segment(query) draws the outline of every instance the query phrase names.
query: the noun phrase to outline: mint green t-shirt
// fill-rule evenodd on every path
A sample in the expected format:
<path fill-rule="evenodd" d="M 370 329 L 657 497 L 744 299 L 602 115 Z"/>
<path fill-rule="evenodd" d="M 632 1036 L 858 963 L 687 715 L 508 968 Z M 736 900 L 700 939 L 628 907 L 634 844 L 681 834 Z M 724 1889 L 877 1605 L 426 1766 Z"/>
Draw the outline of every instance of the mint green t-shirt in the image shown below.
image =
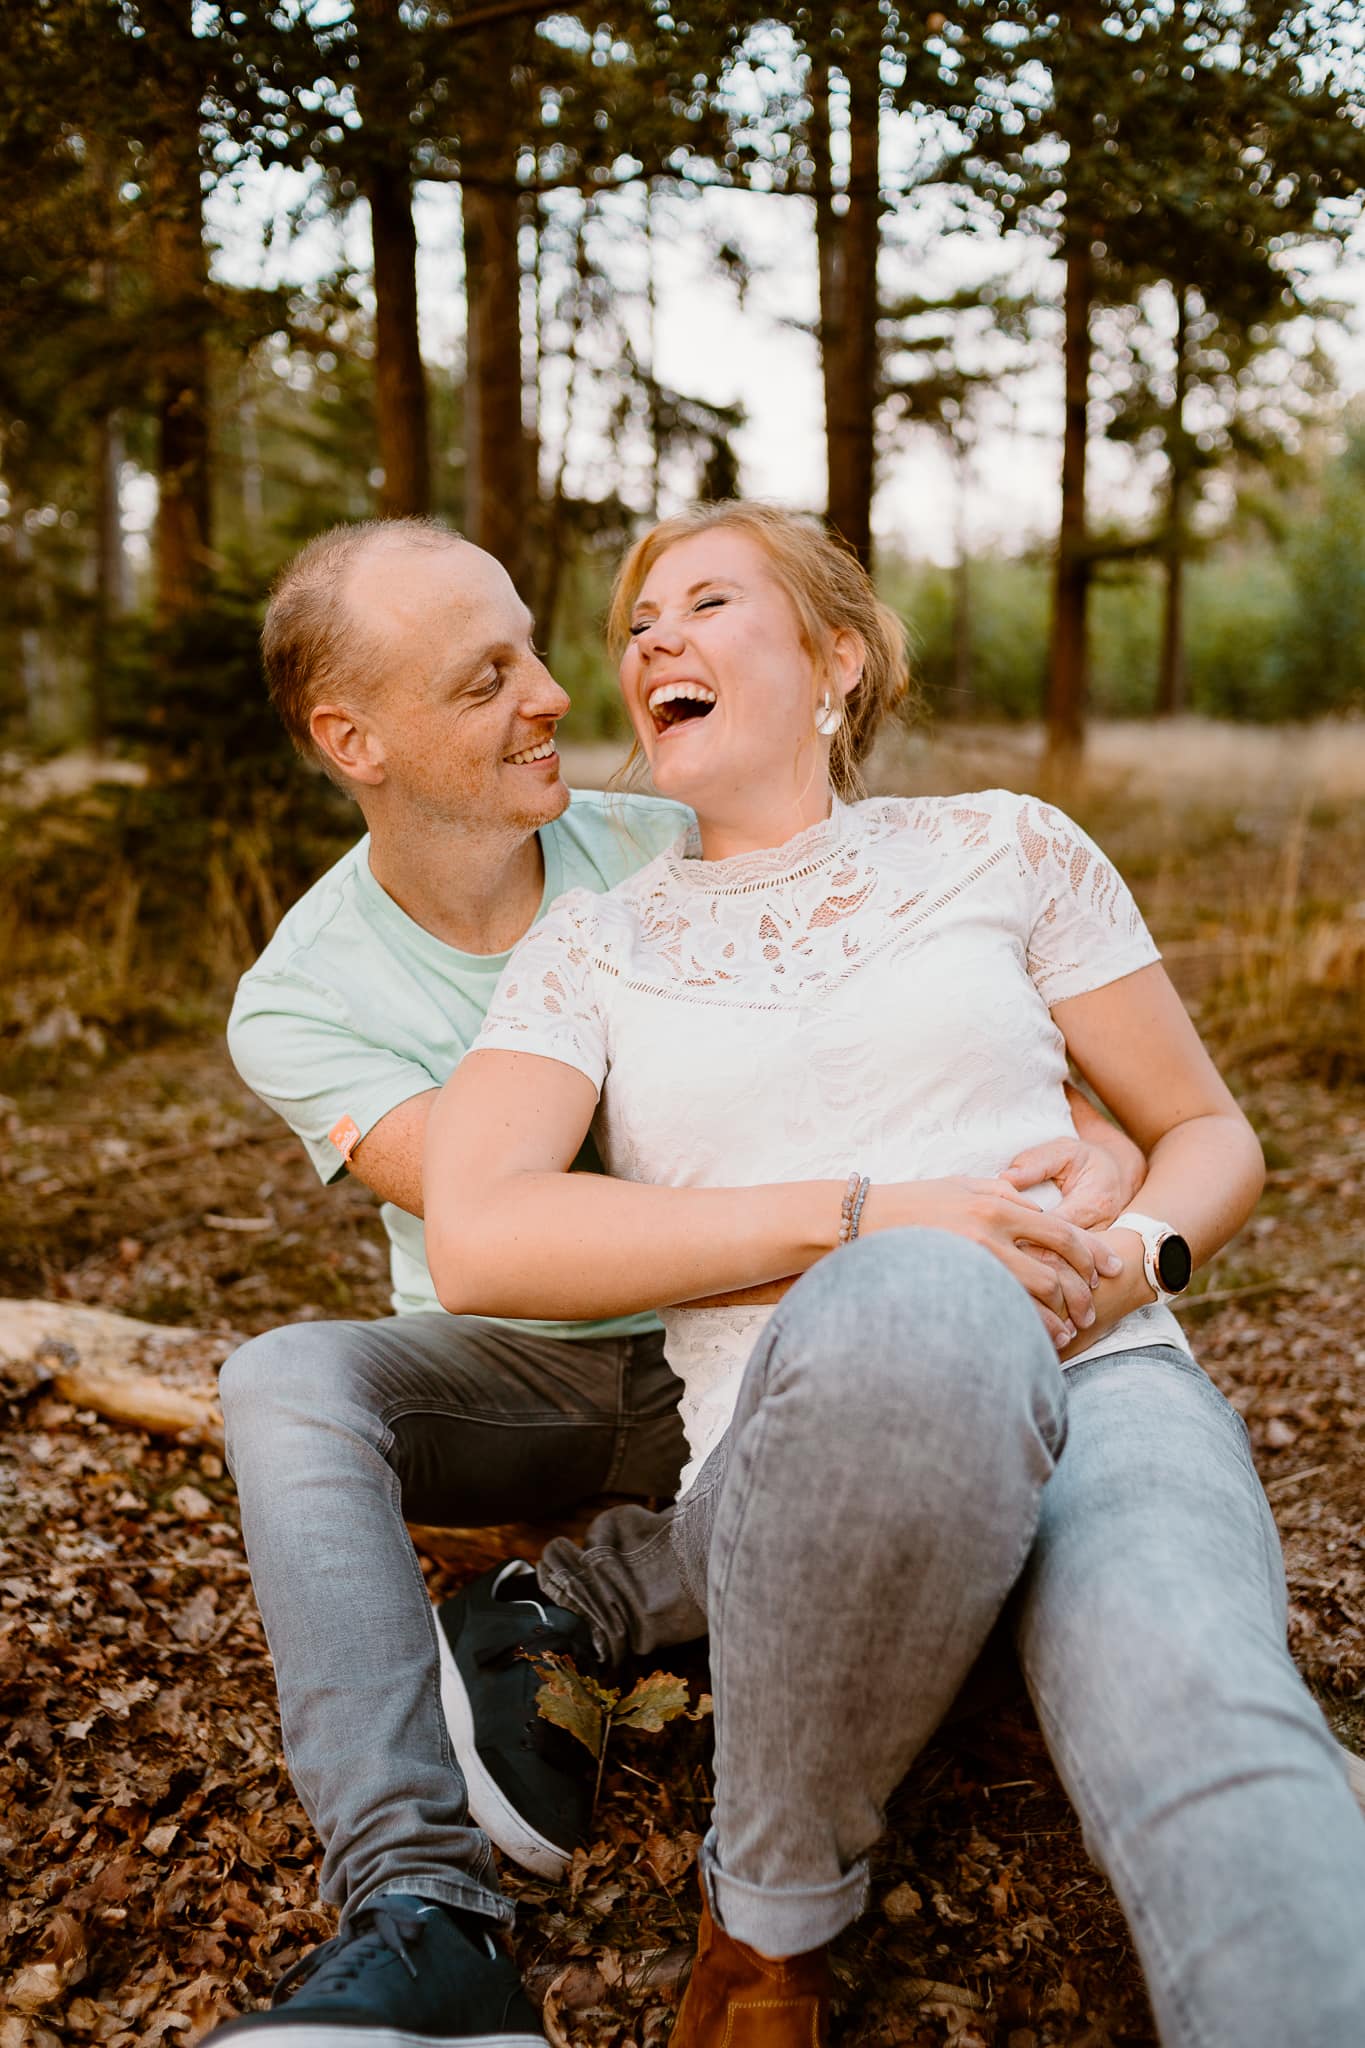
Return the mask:
<path fill-rule="evenodd" d="M 230 1053 L 246 1084 L 293 1128 L 325 1184 L 342 1178 L 345 1152 L 403 1101 L 444 1083 L 476 1036 L 509 953 L 471 956 L 447 945 L 409 917 L 376 881 L 369 867 L 367 835 L 311 887 L 286 914 L 261 956 L 240 982 L 227 1028 Z M 540 831 L 546 880 L 538 917 L 569 887 L 606 891 L 654 858 L 692 822 L 689 811 L 654 797 L 574 792 L 568 811 Z M 380 1206 L 389 1241 L 394 1309 L 400 1313 L 441 1311 L 425 1258 L 422 1221 L 391 1204 Z M 590 1322 L 518 1321 L 511 1325 L 549 1336 L 576 1339 L 633 1334 L 659 1326 L 648 1314 Z"/>

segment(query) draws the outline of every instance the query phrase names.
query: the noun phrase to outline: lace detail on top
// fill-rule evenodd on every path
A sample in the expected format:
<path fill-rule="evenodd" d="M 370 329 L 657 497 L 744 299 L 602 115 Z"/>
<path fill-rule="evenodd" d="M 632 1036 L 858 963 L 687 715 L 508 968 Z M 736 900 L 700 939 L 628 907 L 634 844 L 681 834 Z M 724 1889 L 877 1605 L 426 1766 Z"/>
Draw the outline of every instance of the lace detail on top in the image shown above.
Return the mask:
<path fill-rule="evenodd" d="M 490 1006 L 477 1046 L 533 1052 L 581 1070 L 601 1093 L 594 1130 L 603 1164 L 614 1176 L 675 1187 L 759 1185 L 811 1178 L 844 1182 L 854 1166 L 877 1181 L 997 1174 L 1020 1150 L 1071 1133 L 1065 1046 L 1049 1006 L 1127 975 L 1159 957 L 1130 894 L 1098 848 L 1063 814 L 1032 799 L 999 790 L 951 799 L 874 799 L 833 813 L 783 848 L 715 864 L 688 857 L 685 839 L 605 896 L 577 890 L 562 898 L 516 950 Z M 741 1366 L 746 1349 L 735 1321 L 705 1326 L 718 1343 L 674 1369 L 700 1374 L 694 1428 L 715 1427 L 726 1352 Z M 1167 1341 L 1180 1341 L 1175 1320 L 1163 1311 Z M 680 1339 L 687 1317 L 667 1319 Z"/>
<path fill-rule="evenodd" d="M 742 893 L 778 882 L 797 882 L 839 857 L 841 845 L 855 827 L 852 812 L 835 797 L 830 815 L 776 848 L 761 849 L 720 860 L 703 860 L 699 829 L 694 822 L 677 842 L 660 857 L 674 881 L 685 888 L 695 888 L 709 894 Z"/>
<path fill-rule="evenodd" d="M 990 791 L 972 799 L 871 800 L 852 808 L 836 802 L 830 816 L 781 847 L 711 863 L 695 857 L 696 829 L 606 897 L 579 890 L 565 896 L 518 949 L 489 1010 L 486 1027 L 528 1033 L 535 1009 L 551 1019 L 585 1013 L 594 977 L 680 1001 L 698 996 L 754 1010 L 823 995 L 886 950 L 930 929 L 995 866 L 1013 870 L 1021 899 L 1010 906 L 1032 980 L 1048 1002 L 1095 987 L 1157 957 L 1130 892 L 1093 842 L 1063 814 L 1034 800 Z M 600 1084 L 603 1070 L 595 1059 L 583 1067 Z"/>
<path fill-rule="evenodd" d="M 683 1385 L 678 1407 L 691 1455 L 679 1478 L 679 1498 L 692 1485 L 706 1457 L 727 1431 L 736 1405 L 742 1373 L 762 1332 L 774 1312 L 774 1306 L 736 1306 L 731 1308 L 670 1310 L 663 1313 L 666 1357 Z"/>

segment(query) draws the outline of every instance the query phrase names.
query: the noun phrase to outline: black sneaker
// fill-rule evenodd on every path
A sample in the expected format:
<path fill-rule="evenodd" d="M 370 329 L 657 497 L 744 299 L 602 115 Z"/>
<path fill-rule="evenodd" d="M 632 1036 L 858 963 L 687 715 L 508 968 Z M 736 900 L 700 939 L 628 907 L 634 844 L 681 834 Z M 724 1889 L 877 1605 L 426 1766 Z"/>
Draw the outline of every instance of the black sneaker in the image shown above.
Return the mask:
<path fill-rule="evenodd" d="M 442 1701 L 454 1751 L 465 1778 L 470 1814 L 500 1850 L 521 1866 L 545 1878 L 561 1880 L 589 1825 L 595 1772 L 587 1749 L 538 1714 L 536 1697 L 543 1680 L 529 1659 L 547 1652 L 570 1655 L 582 1670 L 596 1666 L 590 1630 L 582 1618 L 552 1603 L 540 1589 L 532 1566 L 519 1559 L 481 1576 L 437 1609 Z"/>
<path fill-rule="evenodd" d="M 269 2010 L 232 2021 L 209 2037 L 214 2045 L 233 2035 L 252 2036 L 253 2045 L 278 2041 L 282 2048 L 545 2048 L 545 2036 L 513 1966 L 473 1915 L 456 1913 L 432 1901 L 405 1894 L 384 1894 L 356 1915 L 353 1926 L 302 1959 L 279 1981 Z"/>

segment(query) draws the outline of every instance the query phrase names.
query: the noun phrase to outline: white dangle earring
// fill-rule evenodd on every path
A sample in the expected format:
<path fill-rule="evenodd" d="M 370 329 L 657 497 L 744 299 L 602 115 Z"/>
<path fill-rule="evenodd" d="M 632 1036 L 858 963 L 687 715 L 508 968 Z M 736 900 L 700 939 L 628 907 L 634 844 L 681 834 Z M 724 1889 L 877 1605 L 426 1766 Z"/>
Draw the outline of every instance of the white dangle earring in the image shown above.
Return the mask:
<path fill-rule="evenodd" d="M 824 737 L 832 737 L 839 729 L 843 722 L 844 715 L 842 703 L 836 703 L 831 691 L 827 685 L 818 704 L 815 722 L 817 733 Z"/>

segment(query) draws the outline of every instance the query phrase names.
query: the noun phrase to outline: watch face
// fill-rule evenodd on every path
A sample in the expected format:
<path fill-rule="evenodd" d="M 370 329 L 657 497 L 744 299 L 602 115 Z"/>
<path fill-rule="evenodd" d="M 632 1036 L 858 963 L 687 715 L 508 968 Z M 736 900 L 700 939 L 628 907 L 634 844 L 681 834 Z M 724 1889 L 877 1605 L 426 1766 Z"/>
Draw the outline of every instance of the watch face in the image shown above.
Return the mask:
<path fill-rule="evenodd" d="M 1192 1273 L 1192 1258 L 1188 1244 L 1182 1236 L 1172 1233 L 1164 1237 L 1157 1252 L 1156 1263 L 1162 1287 L 1168 1294 L 1179 1294 L 1188 1286 Z"/>

